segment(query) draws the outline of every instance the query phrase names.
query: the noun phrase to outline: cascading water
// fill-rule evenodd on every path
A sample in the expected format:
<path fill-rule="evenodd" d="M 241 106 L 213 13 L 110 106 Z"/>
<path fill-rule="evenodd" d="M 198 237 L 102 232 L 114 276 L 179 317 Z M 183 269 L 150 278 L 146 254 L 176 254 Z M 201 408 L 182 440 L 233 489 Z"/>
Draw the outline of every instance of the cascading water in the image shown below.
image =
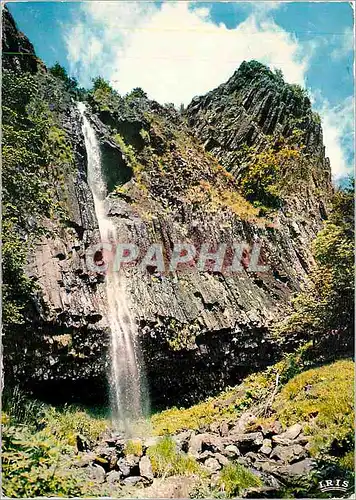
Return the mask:
<path fill-rule="evenodd" d="M 125 291 L 125 279 L 124 274 L 109 267 L 106 276 L 106 286 L 110 331 L 111 329 L 111 376 L 113 416 L 115 424 L 119 427 L 123 427 L 126 433 L 131 433 L 134 425 L 148 412 L 148 399 L 145 387 L 143 370 L 137 336 L 137 329 L 130 312 Z M 83 121 L 82 128 L 84 136 L 87 155 L 87 169 L 88 183 L 93 195 L 96 215 L 98 221 L 100 234 L 102 242 L 117 243 L 116 227 L 106 214 L 105 207 L 105 199 L 107 195 L 107 187 L 102 173 L 100 147 L 94 130 L 85 114 L 86 108 L 85 103 L 77 103 Z"/>

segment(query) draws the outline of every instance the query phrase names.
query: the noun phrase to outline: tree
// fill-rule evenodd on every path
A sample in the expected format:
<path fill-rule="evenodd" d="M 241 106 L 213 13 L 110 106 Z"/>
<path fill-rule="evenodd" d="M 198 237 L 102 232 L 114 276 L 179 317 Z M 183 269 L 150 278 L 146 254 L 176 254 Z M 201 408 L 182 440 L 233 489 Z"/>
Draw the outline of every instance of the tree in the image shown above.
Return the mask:
<path fill-rule="evenodd" d="M 280 324 L 276 328 L 276 332 L 288 338 L 308 340 L 312 339 L 316 342 L 327 343 L 334 337 L 336 349 L 343 349 L 349 352 L 352 348 L 354 324 L 354 193 L 353 185 L 343 190 L 337 190 L 333 198 L 331 213 L 323 228 L 318 234 L 313 243 L 313 252 L 316 264 L 306 287 L 293 301 L 293 312 Z"/>
<path fill-rule="evenodd" d="M 57 62 L 56 61 L 55 65 L 50 68 L 49 67 L 49 72 L 54 76 L 57 78 L 61 79 L 64 83 L 68 91 L 76 91 L 77 89 L 78 83 L 76 79 L 68 76 L 66 69 Z"/>

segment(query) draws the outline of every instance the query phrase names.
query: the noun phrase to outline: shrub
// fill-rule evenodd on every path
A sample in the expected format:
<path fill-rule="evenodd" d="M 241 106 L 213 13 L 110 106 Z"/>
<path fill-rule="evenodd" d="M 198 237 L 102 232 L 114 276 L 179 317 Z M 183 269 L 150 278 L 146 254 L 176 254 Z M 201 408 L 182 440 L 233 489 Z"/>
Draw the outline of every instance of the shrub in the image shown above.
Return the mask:
<path fill-rule="evenodd" d="M 68 465 L 63 454 L 65 450 L 61 445 L 50 433 L 43 431 L 33 434 L 24 426 L 14 427 L 10 425 L 4 425 L 2 435 L 2 464 L 3 490 L 5 495 L 12 498 L 23 497 L 29 498 L 39 496 L 81 496 L 81 490 L 78 479 L 68 469 Z"/>
<path fill-rule="evenodd" d="M 183 475 L 198 474 L 202 474 L 203 470 L 193 457 L 178 451 L 177 450 L 176 444 L 171 437 L 165 436 L 155 445 L 150 447 L 147 452 L 152 464 L 152 469 L 155 474 L 159 476 Z"/>
<path fill-rule="evenodd" d="M 260 478 L 239 464 L 230 463 L 224 466 L 221 471 L 219 476 L 218 483 L 221 489 L 225 492 L 227 497 L 231 498 L 232 497 L 240 496 L 243 490 L 249 487 L 257 486 L 261 486 L 262 482 Z"/>
<path fill-rule="evenodd" d="M 128 440 L 125 445 L 124 452 L 126 456 L 129 455 L 142 456 L 143 453 L 142 444 L 140 440 Z"/>
<path fill-rule="evenodd" d="M 51 407 L 46 414 L 46 422 L 48 427 L 57 438 L 73 446 L 76 444 L 77 435 L 80 435 L 91 443 L 95 443 L 104 432 L 109 428 L 109 421 L 101 416 L 97 417 L 92 416 L 82 409 L 74 406 L 65 406 L 61 411 Z"/>

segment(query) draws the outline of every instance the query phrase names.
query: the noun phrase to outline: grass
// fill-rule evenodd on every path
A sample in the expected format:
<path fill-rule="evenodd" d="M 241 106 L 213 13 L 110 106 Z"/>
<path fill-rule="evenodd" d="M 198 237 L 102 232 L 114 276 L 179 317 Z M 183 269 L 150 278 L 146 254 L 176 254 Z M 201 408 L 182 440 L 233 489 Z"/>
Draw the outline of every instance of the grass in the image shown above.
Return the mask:
<path fill-rule="evenodd" d="M 104 415 L 93 415 L 81 408 L 68 406 L 61 409 L 56 409 L 36 400 L 29 400 L 20 389 L 16 388 L 12 391 L 7 391 L 3 398 L 2 427 L 2 476 L 3 490 L 5 495 L 12 498 L 54 496 L 67 497 L 108 496 L 108 492 L 104 491 L 103 486 L 96 484 L 85 476 L 83 470 L 70 467 L 75 460 L 77 434 L 92 444 L 98 440 L 102 433 L 106 431 L 109 424 Z"/>
<path fill-rule="evenodd" d="M 354 363 L 350 360 L 342 360 L 331 364 L 305 371 L 292 379 L 284 386 L 276 398 L 273 408 L 280 421 L 286 426 L 299 422 L 304 422 L 304 433 L 312 436 L 310 453 L 316 457 L 337 456 L 346 466 L 350 465 L 349 452 L 354 449 L 354 432 L 353 428 L 354 416 L 354 395 L 353 391 L 354 369 Z"/>
<path fill-rule="evenodd" d="M 243 490 L 249 487 L 254 487 L 262 486 L 263 483 L 259 477 L 255 475 L 240 464 L 230 463 L 223 467 L 220 473 L 218 481 L 218 485 L 223 492 L 225 492 L 226 496 L 229 498 L 240 496 Z"/>
<path fill-rule="evenodd" d="M 59 410 L 51 406 L 46 413 L 45 421 L 47 426 L 55 436 L 64 441 L 70 445 L 75 446 L 77 435 L 79 435 L 90 443 L 95 443 L 105 431 L 109 430 L 109 422 L 103 415 L 95 416 L 91 415 L 85 410 L 81 408 L 73 406 L 65 406 L 63 409 Z"/>
<path fill-rule="evenodd" d="M 128 440 L 126 444 L 124 450 L 125 456 L 129 455 L 142 456 L 143 452 L 142 446 L 142 442 L 139 440 Z"/>
<path fill-rule="evenodd" d="M 190 475 L 194 474 L 203 475 L 203 470 L 193 457 L 182 452 L 178 452 L 177 449 L 176 444 L 172 438 L 168 436 L 164 436 L 157 444 L 152 446 L 146 451 L 151 461 L 153 471 L 155 475 L 163 477 L 175 475 Z"/>

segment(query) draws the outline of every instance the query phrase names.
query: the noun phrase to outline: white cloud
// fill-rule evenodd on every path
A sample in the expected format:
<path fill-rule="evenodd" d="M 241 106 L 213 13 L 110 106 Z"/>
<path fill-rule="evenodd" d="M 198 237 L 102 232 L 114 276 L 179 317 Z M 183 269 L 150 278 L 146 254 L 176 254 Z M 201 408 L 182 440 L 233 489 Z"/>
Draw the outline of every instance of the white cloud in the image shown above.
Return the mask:
<path fill-rule="evenodd" d="M 349 96 L 338 106 L 332 108 L 326 100 L 322 100 L 315 106 L 322 119 L 324 141 L 326 148 L 326 154 L 330 160 L 334 180 L 337 181 L 352 173 L 353 167 L 354 143 L 354 108 L 353 97 Z"/>
<path fill-rule="evenodd" d="M 103 2 L 91 1 L 82 4 L 81 18 L 66 28 L 65 37 L 71 70 L 82 85 L 89 85 L 91 78 L 99 74 L 109 80 L 120 93 L 125 93 L 136 87 L 142 87 L 150 97 L 162 103 L 188 104 L 195 95 L 202 95 L 228 79 L 244 60 L 256 59 L 274 68 L 281 68 L 287 82 L 304 85 L 310 59 L 317 47 L 312 41 L 302 44 L 291 34 L 287 32 L 275 23 L 272 16 L 274 10 L 280 7 L 280 2 L 256 2 L 246 20 L 233 29 L 227 29 L 224 24 L 217 25 L 211 18 L 209 9 L 185 2 L 168 2 L 161 4 L 142 2 Z M 347 169 L 347 157 L 344 133 L 350 130 L 349 113 L 345 115 L 345 109 L 332 109 L 325 100 L 319 107 L 323 118 L 324 139 L 335 177 L 340 177 Z"/>
<path fill-rule="evenodd" d="M 354 34 L 352 28 L 346 28 L 343 34 L 339 37 L 335 36 L 333 37 L 334 43 L 338 43 L 338 45 L 331 53 L 331 57 L 336 60 L 338 60 L 348 56 L 352 55 L 354 43 Z"/>
<path fill-rule="evenodd" d="M 162 102 L 187 103 L 196 95 L 205 93 L 229 78 L 243 60 L 256 59 L 271 66 L 281 68 L 288 82 L 303 84 L 308 61 L 306 55 L 302 56 L 296 38 L 279 28 L 266 13 L 279 6 L 274 3 L 256 4 L 252 14 L 234 29 L 227 29 L 224 24 L 217 25 L 211 20 L 209 9 L 198 7 L 190 9 L 187 2 L 165 3 L 159 8 L 153 4 L 137 2 L 128 3 L 122 2 L 112 3 L 88 2 L 83 5 L 83 18 L 68 30 L 66 40 L 72 70 L 82 84 L 88 84 L 91 77 L 100 73 L 109 79 L 114 87 L 124 93 L 137 86 L 143 87 L 150 97 Z"/>

